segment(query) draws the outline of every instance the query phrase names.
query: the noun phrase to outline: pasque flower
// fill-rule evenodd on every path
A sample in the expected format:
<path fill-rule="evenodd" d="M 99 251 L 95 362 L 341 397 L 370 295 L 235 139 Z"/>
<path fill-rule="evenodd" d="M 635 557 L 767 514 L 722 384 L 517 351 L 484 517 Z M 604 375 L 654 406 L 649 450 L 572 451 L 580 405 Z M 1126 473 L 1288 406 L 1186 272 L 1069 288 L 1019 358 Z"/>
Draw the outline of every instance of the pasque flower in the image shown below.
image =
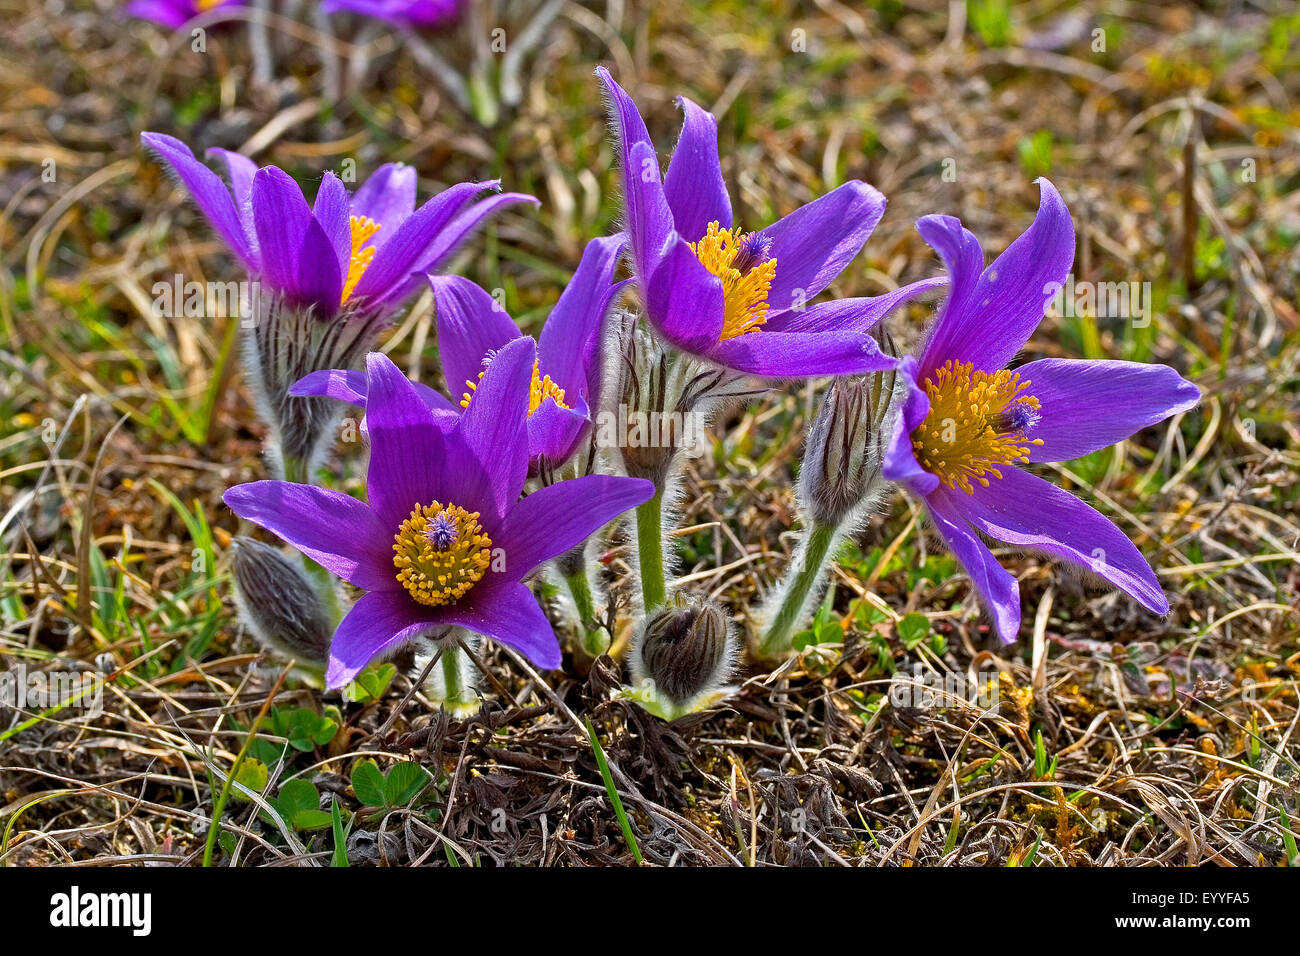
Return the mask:
<path fill-rule="evenodd" d="M 125 7 L 127 13 L 134 17 L 151 21 L 172 29 L 178 29 L 194 18 L 226 4 L 238 6 L 243 4 L 243 0 L 134 0 Z"/>
<path fill-rule="evenodd" d="M 624 227 L 628 234 L 633 268 L 650 322 L 676 347 L 737 371 L 775 378 L 858 373 L 892 367 L 895 360 L 882 354 L 867 330 L 904 301 L 943 283 L 942 279 L 921 281 L 881 296 L 811 303 L 859 253 L 884 212 L 886 200 L 876 189 L 860 181 L 850 181 L 759 231 L 745 232 L 733 222 L 731 203 L 720 167 L 715 117 L 684 96 L 677 100 L 684 113 L 682 132 L 664 176 L 643 120 L 634 102 L 603 67 L 596 71 L 607 91 L 621 169 Z"/>
<path fill-rule="evenodd" d="M 1021 467 L 1025 464 L 1071 460 L 1114 444 L 1138 430 L 1197 405 L 1200 390 L 1168 366 L 1118 361 L 1043 359 L 1006 369 L 1037 327 L 1048 303 L 1063 285 L 1073 262 L 1075 239 L 1069 212 L 1053 184 L 1040 178 L 1041 200 L 1035 222 L 986 269 L 980 243 L 955 217 L 932 215 L 918 220 L 919 233 L 943 258 L 950 274 L 950 292 L 918 358 L 907 356 L 899 368 L 905 392 L 882 472 L 887 479 L 900 482 L 923 499 L 938 532 L 966 568 L 1005 642 L 1015 641 L 1020 627 L 1018 581 L 1001 567 L 979 535 L 1048 554 L 1087 569 L 1127 593 L 1153 613 L 1167 613 L 1169 604 L 1150 566 L 1126 535 L 1088 504 Z"/>
<path fill-rule="evenodd" d="M 626 282 L 612 282 L 624 244 L 623 237 L 597 238 L 587 245 L 579 265 L 545 323 L 538 342 L 527 416 L 527 430 L 532 474 L 562 465 L 578 450 L 598 406 L 602 375 L 602 340 L 610 308 Z M 430 278 L 435 299 L 440 357 L 451 401 L 429 388 L 420 389 L 427 402 L 438 411 L 468 408 L 491 361 L 504 346 L 523 336 L 514 322 L 493 296 L 467 278 L 435 275 Z M 290 389 L 293 395 L 323 395 L 365 406 L 364 374 L 332 369 L 308 375 Z"/>
<path fill-rule="evenodd" d="M 434 29 L 451 25 L 460 17 L 469 0 L 324 0 L 323 7 L 326 12 L 348 11 L 367 17 L 383 20 L 404 29 Z"/>
<path fill-rule="evenodd" d="M 326 171 L 313 204 L 309 206 L 297 182 L 275 166 L 257 167 L 247 157 L 221 149 L 210 150 L 225 161 L 230 181 L 229 187 L 178 139 L 147 132 L 142 137 L 185 186 L 210 223 L 257 283 L 252 315 L 245 317 L 245 358 L 259 413 L 271 428 L 271 465 L 286 477 L 309 478 L 323 452 L 336 411 L 332 403 L 290 396 L 289 386 L 314 370 L 355 367 L 394 314 L 488 217 L 507 204 L 536 199 L 518 193 L 498 193 L 479 201 L 476 197 L 498 185 L 495 181 L 457 183 L 416 209 L 416 175 L 413 167 L 385 163 L 351 196 L 338 176 Z"/>
<path fill-rule="evenodd" d="M 544 562 L 572 548 L 604 524 L 654 494 L 650 482 L 624 477 L 590 476 L 549 485 L 519 500 L 528 470 L 527 413 L 536 348 L 530 339 L 519 339 L 500 350 L 488 368 L 463 416 L 437 416 L 387 357 L 371 352 L 366 362 L 370 458 L 367 479 L 367 503 L 333 490 L 279 481 L 260 481 L 229 488 L 223 499 L 237 514 L 275 533 L 317 563 L 365 592 L 343 619 L 331 642 L 326 685 L 340 687 L 372 660 L 416 637 L 437 637 L 459 627 L 515 647 L 543 668 L 559 666 L 560 649 L 548 621 L 522 579 Z"/>

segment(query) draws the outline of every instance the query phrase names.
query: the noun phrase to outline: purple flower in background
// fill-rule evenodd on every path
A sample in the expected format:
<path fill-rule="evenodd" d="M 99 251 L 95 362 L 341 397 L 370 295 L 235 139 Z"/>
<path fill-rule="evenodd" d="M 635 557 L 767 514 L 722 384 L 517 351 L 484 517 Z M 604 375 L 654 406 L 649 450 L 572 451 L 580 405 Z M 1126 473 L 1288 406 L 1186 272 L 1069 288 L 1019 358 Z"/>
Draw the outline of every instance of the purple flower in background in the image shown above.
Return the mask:
<path fill-rule="evenodd" d="M 664 177 L 643 120 L 634 102 L 603 67 L 596 70 L 607 91 L 621 167 L 624 225 L 629 237 L 633 267 L 650 321 L 675 347 L 734 370 L 771 378 L 860 373 L 894 367 L 894 360 L 883 354 L 867 331 L 898 305 L 943 283 L 942 278 L 918 282 L 882 296 L 810 304 L 858 254 L 885 211 L 885 197 L 860 180 L 847 183 L 757 232 L 746 233 L 733 224 L 731 203 L 720 167 L 716 118 L 686 97 L 677 99 L 684 113 L 682 132 Z"/>
<path fill-rule="evenodd" d="M 313 205 L 309 206 L 299 185 L 277 166 L 259 167 L 238 153 L 220 149 L 208 150 L 225 160 L 230 180 L 229 188 L 179 140 L 160 133 L 143 133 L 142 142 L 156 152 L 181 181 L 218 234 L 253 274 L 292 305 L 313 307 L 319 317 L 329 317 L 343 310 L 391 314 L 419 287 L 426 273 L 436 271 L 489 216 L 510 203 L 537 202 L 536 198 L 520 193 L 497 193 L 478 202 L 475 197 L 500 185 L 495 181 L 461 183 L 448 188 L 416 209 L 416 172 L 403 164 L 383 164 L 352 196 L 336 174 L 326 171 Z"/>
<path fill-rule="evenodd" d="M 172 29 L 178 29 L 196 17 L 226 4 L 243 5 L 244 0 L 134 0 L 125 7 L 127 14 L 137 18 L 148 20 Z"/>
<path fill-rule="evenodd" d="M 328 13 L 347 11 L 367 17 L 384 20 L 402 29 L 435 29 L 449 26 L 458 20 L 470 0 L 324 0 L 323 9 Z"/>
<path fill-rule="evenodd" d="M 884 477 L 901 483 L 923 499 L 939 533 L 964 566 L 993 616 L 997 633 L 1006 643 L 1016 640 L 1021 622 L 1018 583 L 998 562 L 976 532 L 1017 547 L 1034 549 L 1086 568 L 1127 593 L 1153 613 L 1168 613 L 1168 602 L 1150 566 L 1126 534 L 1080 499 L 1018 467 L 1025 463 L 1067 461 L 1103 448 L 1199 403 L 1199 389 L 1168 366 L 1116 361 L 1041 359 L 1010 370 L 1004 367 L 1024 346 L 1065 281 L 1074 260 L 1075 236 L 1069 213 L 1053 184 L 1040 178 L 1042 198 L 1035 222 L 986 269 L 979 240 L 954 217 L 931 215 L 918 220 L 919 233 L 943 257 L 950 274 L 950 292 L 918 358 L 905 357 L 900 368 L 906 398 L 883 467 Z"/>
<path fill-rule="evenodd" d="M 419 636 L 438 638 L 449 628 L 463 628 L 514 647 L 543 669 L 560 666 L 560 649 L 549 622 L 522 579 L 542 563 L 576 546 L 607 522 L 653 495 L 650 482 L 624 477 L 590 476 L 553 484 L 519 500 L 528 470 L 526 419 L 536 347 L 529 338 L 507 344 L 491 363 L 463 416 L 437 416 L 387 357 L 371 352 L 366 364 L 370 453 L 366 503 L 334 490 L 279 481 L 261 481 L 232 487 L 223 500 L 241 517 L 263 526 L 342 579 L 367 592 L 345 616 L 332 640 L 326 680 L 330 689 L 344 685 L 372 660 Z"/>
<path fill-rule="evenodd" d="M 275 166 L 258 168 L 247 157 L 221 149 L 210 150 L 225 160 L 230 187 L 176 138 L 152 132 L 141 136 L 185 186 L 218 235 L 245 266 L 256 287 L 244 319 L 245 360 L 258 411 L 272 431 L 268 445 L 276 476 L 308 480 L 328 446 L 328 433 L 339 411 L 333 402 L 289 395 L 289 386 L 315 370 L 356 367 L 395 313 L 486 219 L 507 204 L 536 199 L 516 192 L 475 199 L 496 181 L 454 184 L 416 209 L 417 176 L 413 167 L 385 163 L 352 196 L 334 173 L 325 173 L 313 204 L 309 206 L 297 182 Z"/>
<path fill-rule="evenodd" d="M 616 297 L 627 282 L 612 282 L 625 242 L 622 236 L 593 239 L 585 248 L 581 262 L 546 321 L 538 343 L 527 414 L 527 430 L 532 474 L 564 464 L 577 450 L 597 408 L 603 371 L 600 359 L 605 320 Z M 478 384 L 496 353 L 523 334 L 493 296 L 468 279 L 452 276 L 430 276 L 435 299 L 439 349 L 445 378 L 452 400 L 425 386 L 418 386 L 427 404 L 438 412 L 466 408 L 474 402 Z M 322 395 L 365 406 L 365 375 L 344 370 L 330 370 L 310 374 L 291 388 L 291 395 Z"/>

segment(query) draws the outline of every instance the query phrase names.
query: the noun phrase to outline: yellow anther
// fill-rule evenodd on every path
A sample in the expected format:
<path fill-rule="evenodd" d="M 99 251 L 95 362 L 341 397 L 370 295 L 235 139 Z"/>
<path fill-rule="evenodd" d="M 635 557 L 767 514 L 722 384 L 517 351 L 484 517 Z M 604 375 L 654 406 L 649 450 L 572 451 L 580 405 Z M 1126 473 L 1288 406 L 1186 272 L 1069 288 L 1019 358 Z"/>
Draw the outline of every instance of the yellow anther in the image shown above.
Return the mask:
<path fill-rule="evenodd" d="M 918 461 L 925 470 L 937 476 L 944 485 L 973 494 L 972 479 L 986 487 L 990 484 L 986 474 L 1001 479 L 1000 467 L 1028 461 L 1028 447 L 1043 444 L 1042 439 L 1028 439 L 1025 430 L 1038 420 L 1039 399 L 1023 393 L 1031 383 L 1020 381 L 1018 373 L 1004 369 L 991 374 L 973 368 L 973 363 L 959 364 L 951 360 L 937 370 L 922 384 L 932 403 L 927 417 L 912 433 L 912 446 Z"/>
<path fill-rule="evenodd" d="M 350 216 L 351 250 L 348 270 L 342 290 L 341 303 L 346 303 L 374 257 L 375 247 L 365 245 L 382 226 L 367 217 Z"/>
<path fill-rule="evenodd" d="M 571 407 L 565 403 L 565 392 L 547 375 L 542 375 L 536 360 L 533 366 L 529 408 L 527 413 L 530 417 L 548 397 L 553 399 L 559 407 L 566 409 Z M 460 402 L 461 408 L 468 408 L 471 398 L 485 372 L 480 372 L 475 380 L 466 380 L 465 385 L 466 389 Z"/>
<path fill-rule="evenodd" d="M 722 281 L 724 298 L 724 317 L 720 341 L 758 330 L 766 320 L 769 307 L 768 296 L 778 263 L 775 258 L 768 258 L 761 262 L 741 263 L 744 268 L 737 268 L 736 261 L 745 244 L 741 229 L 721 229 L 716 221 L 709 224 L 705 235 L 699 242 L 688 244 L 703 266 Z"/>
<path fill-rule="evenodd" d="M 394 563 L 397 579 L 416 601 L 427 606 L 439 606 L 452 603 L 464 596 L 484 576 L 491 562 L 491 540 L 478 522 L 480 515 L 450 503 L 444 505 L 435 500 L 429 505 L 418 505 L 403 523 L 394 538 Z"/>

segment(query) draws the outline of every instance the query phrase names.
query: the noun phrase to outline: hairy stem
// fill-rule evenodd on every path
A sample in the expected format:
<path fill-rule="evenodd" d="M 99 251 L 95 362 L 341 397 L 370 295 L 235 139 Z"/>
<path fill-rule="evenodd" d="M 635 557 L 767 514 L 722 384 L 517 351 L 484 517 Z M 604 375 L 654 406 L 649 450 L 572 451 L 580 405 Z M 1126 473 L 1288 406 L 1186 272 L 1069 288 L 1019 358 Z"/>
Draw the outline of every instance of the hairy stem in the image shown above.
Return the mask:
<path fill-rule="evenodd" d="M 582 632 L 582 648 L 590 657 L 597 657 L 609 648 L 610 638 L 604 627 L 595 625 L 595 603 L 586 567 L 582 566 L 573 572 L 563 575 L 576 607 Z"/>
<path fill-rule="evenodd" d="M 663 490 L 660 486 L 653 497 L 636 508 L 636 524 L 640 575 L 644 609 L 647 614 L 666 603 L 666 590 L 663 557 L 662 530 L 662 512 Z"/>
<path fill-rule="evenodd" d="M 830 548 L 837 529 L 830 524 L 814 523 L 809 528 L 803 546 L 798 552 L 782 583 L 780 592 L 784 595 L 779 608 L 768 629 L 759 643 L 759 653 L 765 657 L 778 656 L 791 650 L 793 637 L 802 621 L 809 598 L 816 592 L 827 571 Z"/>

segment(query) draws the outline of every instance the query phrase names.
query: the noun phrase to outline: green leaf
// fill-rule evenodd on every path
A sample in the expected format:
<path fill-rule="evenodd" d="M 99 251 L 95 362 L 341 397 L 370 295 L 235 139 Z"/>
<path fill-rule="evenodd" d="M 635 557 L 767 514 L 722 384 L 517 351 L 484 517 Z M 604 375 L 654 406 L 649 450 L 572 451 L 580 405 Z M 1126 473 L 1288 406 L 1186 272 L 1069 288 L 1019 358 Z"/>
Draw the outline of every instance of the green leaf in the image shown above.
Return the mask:
<path fill-rule="evenodd" d="M 267 787 L 268 777 L 268 769 L 266 764 L 259 760 L 246 756 L 244 760 L 240 765 L 235 777 L 236 782 L 257 793 L 261 793 Z M 234 799 L 247 802 L 250 798 L 240 790 L 232 788 L 231 795 Z"/>
<path fill-rule="evenodd" d="M 347 855 L 347 838 L 352 828 L 352 820 L 350 820 L 345 828 L 342 819 L 342 815 L 339 801 L 337 796 L 333 796 L 331 807 L 331 821 L 333 837 L 333 850 L 331 860 L 331 867 L 349 867 L 350 865 Z"/>
<path fill-rule="evenodd" d="M 360 703 L 381 698 L 390 685 L 396 674 L 396 666 L 389 661 L 378 665 L 365 668 L 345 690 L 345 697 L 352 702 Z"/>
<path fill-rule="evenodd" d="M 312 783 L 303 779 L 295 779 L 287 782 L 282 786 L 279 797 L 273 801 L 273 805 L 278 813 L 291 825 L 297 827 L 296 821 L 299 815 L 319 809 L 319 793 Z"/>
<path fill-rule="evenodd" d="M 313 810 L 302 810 L 293 815 L 289 823 L 297 830 L 318 830 L 328 828 L 333 824 L 331 814 L 318 809 Z"/>
<path fill-rule="evenodd" d="M 917 612 L 911 612 L 901 619 L 897 625 L 900 638 L 907 649 L 914 649 L 928 637 L 930 632 L 930 621 L 924 614 Z"/>
<path fill-rule="evenodd" d="M 354 767 L 352 773 L 352 787 L 357 798 L 364 806 L 382 807 L 386 804 L 385 778 L 373 760 L 366 759 L 358 762 Z"/>
<path fill-rule="evenodd" d="M 396 764 L 388 772 L 384 787 L 385 803 L 391 807 L 405 806 L 428 784 L 429 778 L 419 764 L 407 761 Z"/>

